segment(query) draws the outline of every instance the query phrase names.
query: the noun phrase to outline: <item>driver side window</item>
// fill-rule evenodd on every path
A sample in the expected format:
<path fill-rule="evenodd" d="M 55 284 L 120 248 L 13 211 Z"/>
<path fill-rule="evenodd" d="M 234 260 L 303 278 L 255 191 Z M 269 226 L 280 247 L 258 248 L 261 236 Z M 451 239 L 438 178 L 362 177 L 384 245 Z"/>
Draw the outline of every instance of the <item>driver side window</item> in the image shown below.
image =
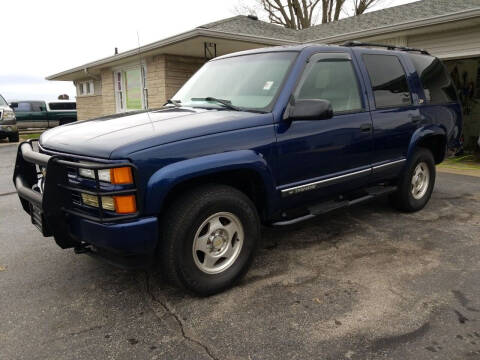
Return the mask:
<path fill-rule="evenodd" d="M 330 100 L 334 113 L 340 113 L 357 112 L 362 110 L 362 103 L 356 75 L 351 61 L 348 54 L 338 54 L 326 53 L 313 56 L 303 75 L 299 86 L 296 91 L 295 99 L 321 99 Z"/>

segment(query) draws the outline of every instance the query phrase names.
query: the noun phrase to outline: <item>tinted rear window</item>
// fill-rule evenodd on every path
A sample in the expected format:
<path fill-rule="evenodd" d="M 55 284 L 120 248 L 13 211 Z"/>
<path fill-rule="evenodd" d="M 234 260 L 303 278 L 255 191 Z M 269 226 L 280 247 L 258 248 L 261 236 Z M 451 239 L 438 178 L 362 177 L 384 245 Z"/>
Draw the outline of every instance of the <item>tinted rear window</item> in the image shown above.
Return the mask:
<path fill-rule="evenodd" d="M 457 97 L 455 88 L 442 62 L 437 58 L 430 56 L 414 54 L 409 55 L 422 83 L 426 99 L 426 102 L 435 104 L 452 102 L 457 101 Z"/>
<path fill-rule="evenodd" d="M 34 101 L 21 101 L 19 102 L 12 102 L 11 106 L 15 112 L 40 112 L 45 107 L 45 103 L 44 102 Z"/>
<path fill-rule="evenodd" d="M 396 56 L 390 55 L 365 54 L 363 57 L 371 82 L 375 100 L 376 108 L 402 106 L 411 104 L 411 98 L 408 86 L 405 72 L 399 60 Z"/>
<path fill-rule="evenodd" d="M 12 103 L 11 106 L 16 112 L 30 112 L 32 111 L 32 107 L 30 103 L 28 102 L 14 102 L 16 103 Z"/>
<path fill-rule="evenodd" d="M 50 110 L 75 110 L 76 108 L 76 103 L 74 102 L 50 102 L 49 105 Z"/>

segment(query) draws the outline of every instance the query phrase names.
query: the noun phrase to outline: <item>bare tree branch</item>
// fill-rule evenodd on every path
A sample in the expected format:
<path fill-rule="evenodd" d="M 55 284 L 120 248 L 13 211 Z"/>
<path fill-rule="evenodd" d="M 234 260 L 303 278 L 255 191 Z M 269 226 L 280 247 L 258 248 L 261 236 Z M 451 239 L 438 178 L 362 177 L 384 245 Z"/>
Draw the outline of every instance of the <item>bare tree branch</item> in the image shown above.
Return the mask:
<path fill-rule="evenodd" d="M 321 19 L 322 24 L 338 20 L 343 16 L 358 15 L 362 14 L 374 6 L 378 5 L 387 0 L 248 0 L 239 0 L 239 6 L 235 9 L 237 13 L 257 14 L 257 10 L 264 13 L 269 22 L 289 28 L 298 30 L 308 28 L 316 24 L 317 19 Z M 256 4 L 252 6 L 245 5 L 245 3 Z"/>

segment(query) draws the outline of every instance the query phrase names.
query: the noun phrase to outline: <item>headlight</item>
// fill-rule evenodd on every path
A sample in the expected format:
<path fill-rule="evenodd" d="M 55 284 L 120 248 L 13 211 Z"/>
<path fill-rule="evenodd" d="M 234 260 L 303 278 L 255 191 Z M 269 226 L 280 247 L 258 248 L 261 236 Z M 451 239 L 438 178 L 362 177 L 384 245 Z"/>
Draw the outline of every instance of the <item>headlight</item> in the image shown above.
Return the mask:
<path fill-rule="evenodd" d="M 110 169 L 101 169 L 103 170 L 98 170 L 98 177 L 100 181 L 109 182 L 110 182 Z M 80 168 L 79 171 L 79 175 L 86 178 L 95 179 L 95 174 L 94 170 L 90 169 Z"/>
<path fill-rule="evenodd" d="M 130 167 L 118 167 L 120 168 L 104 169 L 98 170 L 98 177 L 100 181 L 107 182 L 114 184 L 118 184 L 122 185 L 127 184 L 133 184 L 133 177 L 132 172 Z M 86 178 L 95 179 L 95 171 L 91 169 L 79 168 L 79 175 Z"/>
<path fill-rule="evenodd" d="M 12 110 L 4 110 L 3 116 L 3 120 L 14 120 L 16 119 L 15 114 Z"/>

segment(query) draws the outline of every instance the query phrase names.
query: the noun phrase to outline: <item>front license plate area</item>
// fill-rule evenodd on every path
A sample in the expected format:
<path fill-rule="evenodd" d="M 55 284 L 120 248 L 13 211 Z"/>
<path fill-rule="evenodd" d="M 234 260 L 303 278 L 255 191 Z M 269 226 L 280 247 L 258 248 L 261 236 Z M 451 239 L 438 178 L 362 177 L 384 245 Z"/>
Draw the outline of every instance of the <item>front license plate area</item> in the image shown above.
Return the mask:
<path fill-rule="evenodd" d="M 30 210 L 31 220 L 32 224 L 34 224 L 42 234 L 44 236 L 49 236 L 47 232 L 42 209 L 37 205 L 32 203 L 30 203 Z"/>

